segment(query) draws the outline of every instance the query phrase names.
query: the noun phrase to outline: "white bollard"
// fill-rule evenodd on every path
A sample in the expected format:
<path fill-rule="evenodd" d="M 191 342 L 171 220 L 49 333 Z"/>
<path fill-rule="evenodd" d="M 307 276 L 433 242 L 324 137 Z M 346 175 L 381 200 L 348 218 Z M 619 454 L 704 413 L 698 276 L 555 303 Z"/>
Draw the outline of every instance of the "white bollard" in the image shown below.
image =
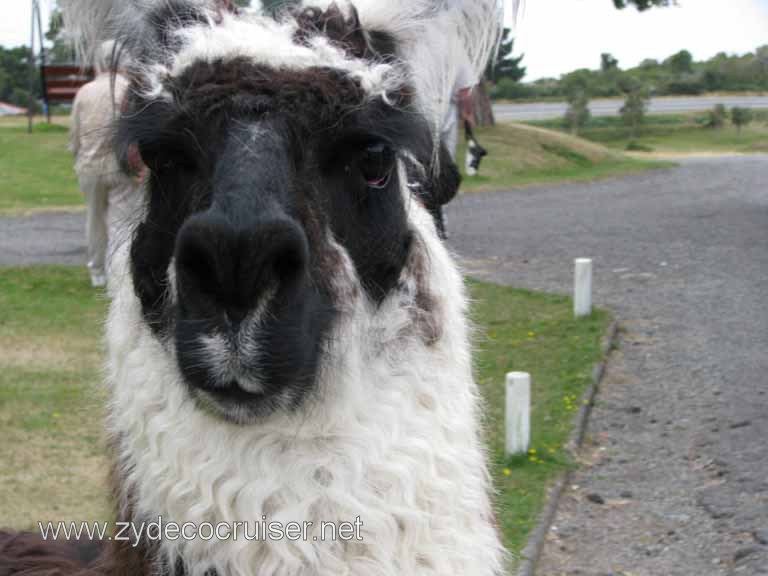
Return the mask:
<path fill-rule="evenodd" d="M 592 311 L 592 259 L 579 258 L 575 260 L 574 287 L 574 313 L 577 318 L 590 315 Z"/>
<path fill-rule="evenodd" d="M 517 372 L 511 372 L 506 375 L 506 456 L 527 453 L 530 440 L 530 419 L 531 379 L 529 373 Z"/>

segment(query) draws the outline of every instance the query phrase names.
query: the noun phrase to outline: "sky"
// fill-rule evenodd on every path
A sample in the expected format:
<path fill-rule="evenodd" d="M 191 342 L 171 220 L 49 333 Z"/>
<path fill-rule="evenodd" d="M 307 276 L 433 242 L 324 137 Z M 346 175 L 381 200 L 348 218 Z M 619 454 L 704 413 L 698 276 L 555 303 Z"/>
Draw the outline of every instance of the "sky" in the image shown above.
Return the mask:
<path fill-rule="evenodd" d="M 646 58 L 663 59 L 682 49 L 690 50 L 697 60 L 707 59 L 721 51 L 742 54 L 768 42 L 768 0 L 678 0 L 678 6 L 639 13 L 631 7 L 622 11 L 614 9 L 612 0 L 524 0 L 515 27 L 515 54 L 525 53 L 523 64 L 527 66 L 526 81 L 558 75 L 580 68 L 599 68 L 601 53 L 608 52 L 617 57 L 622 68 L 633 67 Z M 31 0 L 1 0 L 3 9 L 0 21 L 0 45 L 7 47 L 29 43 Z M 44 28 L 52 0 L 41 0 Z"/>

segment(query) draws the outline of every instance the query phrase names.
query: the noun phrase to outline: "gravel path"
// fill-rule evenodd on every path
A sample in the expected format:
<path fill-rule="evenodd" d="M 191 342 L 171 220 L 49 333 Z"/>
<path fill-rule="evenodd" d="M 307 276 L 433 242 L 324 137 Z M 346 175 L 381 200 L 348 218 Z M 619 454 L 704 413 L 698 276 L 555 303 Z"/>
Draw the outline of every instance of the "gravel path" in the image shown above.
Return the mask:
<path fill-rule="evenodd" d="M 589 427 L 592 442 L 584 452 L 585 467 L 574 476 L 550 533 L 538 574 L 663 576 L 768 575 L 768 291 L 768 156 L 687 161 L 680 168 L 592 184 L 539 188 L 482 196 L 464 196 L 447 212 L 452 243 L 476 275 L 517 286 L 560 292 L 572 290 L 572 259 L 583 256 L 595 258 L 596 301 L 615 310 L 624 327 L 620 350 L 614 353 Z"/>
<path fill-rule="evenodd" d="M 570 292 L 574 257 L 594 257 L 597 303 L 614 309 L 624 325 L 620 349 L 614 353 L 590 426 L 591 442 L 584 451 L 584 468 L 577 473 L 562 502 L 538 575 L 716 576 L 729 574 L 768 575 L 768 273 L 768 157 L 737 157 L 686 162 L 679 168 L 590 184 L 540 187 L 506 193 L 463 196 L 447 210 L 452 245 L 466 260 L 467 268 L 477 276 L 532 289 Z M 48 262 L 84 264 L 83 214 L 42 214 L 18 219 L 0 219 L 0 266 Z"/>

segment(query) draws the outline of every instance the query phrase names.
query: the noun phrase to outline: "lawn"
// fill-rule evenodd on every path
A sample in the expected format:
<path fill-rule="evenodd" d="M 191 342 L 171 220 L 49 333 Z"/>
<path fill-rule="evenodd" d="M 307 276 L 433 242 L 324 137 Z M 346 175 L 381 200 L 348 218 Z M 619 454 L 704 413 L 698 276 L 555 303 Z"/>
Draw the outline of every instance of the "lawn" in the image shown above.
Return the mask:
<path fill-rule="evenodd" d="M 103 294 L 90 288 L 85 270 L 63 267 L 3 268 L 0 272 L 0 388 L 0 458 L 0 500 L 3 504 L 0 525 L 32 529 L 38 520 L 98 520 L 110 517 L 106 489 L 106 461 L 100 428 L 104 395 L 98 386 L 101 357 L 101 327 L 107 305 Z M 563 450 L 580 395 L 590 381 L 592 364 L 600 357 L 599 341 L 610 319 L 601 311 L 586 319 L 574 321 L 570 299 L 469 281 L 474 302 L 473 315 L 477 328 L 476 368 L 486 403 L 485 427 L 491 451 L 493 477 L 499 492 L 497 507 L 506 545 L 514 552 L 521 550 L 543 504 L 547 483 L 571 463 Z M 511 459 L 504 458 L 504 374 L 512 370 L 528 371 L 533 375 L 532 454 Z"/>
<path fill-rule="evenodd" d="M 610 150 L 603 146 L 553 130 L 517 124 L 499 124 L 494 127 L 476 130 L 477 140 L 490 152 L 481 165 L 480 175 L 472 177 L 465 176 L 462 185 L 462 190 L 471 192 L 507 189 L 544 183 L 583 181 L 672 166 L 672 164 L 631 158 L 615 150 Z M 461 143 L 457 156 L 464 171 L 465 144 Z"/>
<path fill-rule="evenodd" d="M 70 208 L 82 205 L 83 201 L 73 168 L 73 159 L 67 148 L 67 127 L 57 124 L 36 124 L 32 134 L 28 134 L 26 126 L 19 123 L 2 122 L 0 128 L 0 213 L 18 213 L 38 209 L 53 209 Z"/>
<path fill-rule="evenodd" d="M 726 152 L 749 153 L 768 153 L 768 110 L 754 110 L 755 119 L 739 133 L 735 127 L 729 124 L 720 129 L 705 128 L 706 114 L 698 113 L 648 116 L 635 137 L 631 137 L 620 117 L 593 117 L 580 134 L 583 138 L 610 148 L 624 150 L 631 141 L 653 152 L 666 153 Z M 527 123 L 536 126 L 566 132 L 567 130 L 562 119 L 554 119 Z"/>

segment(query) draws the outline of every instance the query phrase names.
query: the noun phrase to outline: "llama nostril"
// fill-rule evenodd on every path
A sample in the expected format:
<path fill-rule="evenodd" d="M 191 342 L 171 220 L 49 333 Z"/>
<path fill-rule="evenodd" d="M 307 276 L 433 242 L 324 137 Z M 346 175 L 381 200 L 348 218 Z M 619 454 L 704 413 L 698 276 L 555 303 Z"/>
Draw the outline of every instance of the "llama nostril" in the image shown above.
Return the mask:
<path fill-rule="evenodd" d="M 181 229 L 177 242 L 177 258 L 179 297 L 183 310 L 195 316 L 203 314 L 210 316 L 225 313 L 228 323 L 238 325 L 268 292 L 290 290 L 305 273 L 308 259 L 307 241 L 301 228 L 289 219 L 283 218 L 252 223 L 246 228 L 237 228 L 227 219 L 216 213 L 208 212 L 191 218 Z"/>

